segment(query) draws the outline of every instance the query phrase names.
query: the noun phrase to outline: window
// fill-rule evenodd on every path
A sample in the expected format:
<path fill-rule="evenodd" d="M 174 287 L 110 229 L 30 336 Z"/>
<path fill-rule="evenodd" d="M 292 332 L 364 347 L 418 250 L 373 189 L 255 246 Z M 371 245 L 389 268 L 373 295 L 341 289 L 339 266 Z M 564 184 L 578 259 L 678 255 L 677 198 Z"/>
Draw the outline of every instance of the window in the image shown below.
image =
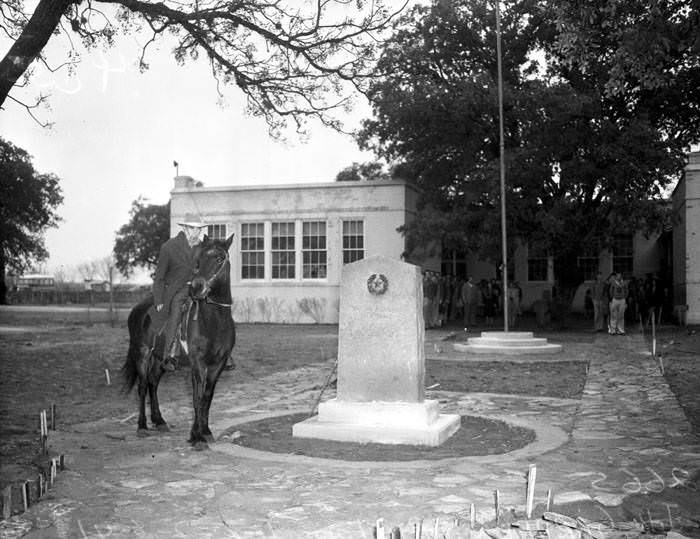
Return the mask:
<path fill-rule="evenodd" d="M 577 266 L 581 271 L 584 280 L 595 280 L 597 274 L 599 270 L 599 259 L 597 254 L 599 250 L 598 246 L 586 248 L 580 257 L 577 257 Z"/>
<path fill-rule="evenodd" d="M 295 276 L 295 227 L 294 222 L 283 222 L 281 223 L 272 223 L 271 245 L 272 263 L 272 279 L 293 279 Z"/>
<path fill-rule="evenodd" d="M 264 223 L 241 223 L 241 275 L 242 279 L 263 279 L 265 275 L 264 269 L 265 261 Z"/>
<path fill-rule="evenodd" d="M 633 236 L 630 234 L 620 234 L 614 236 L 613 243 L 613 272 L 621 272 L 624 274 L 631 274 L 633 271 Z"/>
<path fill-rule="evenodd" d="M 207 236 L 211 239 L 215 239 L 219 240 L 226 239 L 227 235 L 227 228 L 226 224 L 213 224 L 207 226 Z"/>
<path fill-rule="evenodd" d="M 528 246 L 528 281 L 548 281 L 548 265 L 549 259 L 546 251 Z"/>
<path fill-rule="evenodd" d="M 364 232 L 363 221 L 359 220 L 351 220 L 347 221 L 343 221 L 343 264 L 354 262 L 364 258 Z"/>
<path fill-rule="evenodd" d="M 326 278 L 327 270 L 326 229 L 326 223 L 322 221 L 314 221 L 312 222 L 304 222 L 302 229 L 302 256 L 303 268 L 302 275 L 304 279 L 321 279 Z"/>

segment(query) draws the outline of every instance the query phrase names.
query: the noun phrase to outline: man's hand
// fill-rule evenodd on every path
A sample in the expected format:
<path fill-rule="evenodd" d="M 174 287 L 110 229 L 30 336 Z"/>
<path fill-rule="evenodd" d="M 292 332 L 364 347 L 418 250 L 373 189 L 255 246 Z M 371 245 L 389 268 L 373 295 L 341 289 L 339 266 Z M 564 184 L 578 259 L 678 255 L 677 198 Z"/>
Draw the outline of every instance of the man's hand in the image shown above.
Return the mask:
<path fill-rule="evenodd" d="M 160 312 L 163 308 L 164 304 L 158 304 L 157 306 L 156 304 L 156 308 L 155 306 L 157 312 Z"/>

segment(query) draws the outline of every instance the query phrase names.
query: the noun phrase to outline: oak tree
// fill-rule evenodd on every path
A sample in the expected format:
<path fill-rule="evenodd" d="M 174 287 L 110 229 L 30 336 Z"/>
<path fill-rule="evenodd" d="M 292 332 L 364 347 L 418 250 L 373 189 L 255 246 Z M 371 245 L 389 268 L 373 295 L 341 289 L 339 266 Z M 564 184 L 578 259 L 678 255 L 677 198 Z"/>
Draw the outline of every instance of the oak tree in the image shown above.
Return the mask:
<path fill-rule="evenodd" d="M 48 228 L 55 227 L 60 220 L 56 210 L 63 200 L 58 176 L 51 174 L 40 174 L 34 168 L 31 157 L 25 150 L 17 147 L 10 142 L 0 138 L 0 304 L 7 304 L 5 276 L 8 271 L 20 273 L 37 263 L 47 258 L 48 253 L 45 247 L 43 235 Z"/>
<path fill-rule="evenodd" d="M 115 264 L 120 273 L 128 278 L 136 268 L 144 268 L 154 271 L 157 264 L 160 248 L 170 238 L 170 202 L 162 205 L 147 204 L 144 199 L 140 198 L 132 203 L 129 222 L 122 226 L 117 232 L 113 251 Z"/>
<path fill-rule="evenodd" d="M 663 215 L 662 194 L 682 170 L 688 146 L 699 139 L 700 93 L 681 92 L 673 83 L 623 96 L 609 92 L 610 74 L 605 55 L 589 56 L 586 70 L 562 48 L 558 2 L 527 0 L 502 3 L 503 76 L 508 228 L 511 252 L 515 236 L 554 258 L 555 279 L 569 294 L 582 279 L 577 267 L 577 256 L 609 245 L 616 233 L 657 230 Z M 375 117 L 366 121 L 359 139 L 362 146 L 398 166 L 402 176 L 413 180 L 424 190 L 423 204 L 416 219 L 406 227 L 409 244 L 438 240 L 448 248 L 472 250 L 499 263 L 500 242 L 499 156 L 495 15 L 491 4 L 463 0 L 418 6 L 401 18 L 378 63 L 379 76 L 369 91 Z"/>

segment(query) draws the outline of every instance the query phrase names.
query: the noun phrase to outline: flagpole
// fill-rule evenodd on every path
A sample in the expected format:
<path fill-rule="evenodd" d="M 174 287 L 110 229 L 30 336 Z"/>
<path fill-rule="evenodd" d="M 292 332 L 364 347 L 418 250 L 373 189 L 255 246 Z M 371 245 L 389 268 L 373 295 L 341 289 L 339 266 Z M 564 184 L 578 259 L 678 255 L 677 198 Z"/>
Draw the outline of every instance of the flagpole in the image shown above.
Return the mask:
<path fill-rule="evenodd" d="M 496 0 L 496 24 L 497 58 L 498 98 L 499 120 L 499 141 L 500 187 L 501 222 L 502 242 L 502 277 L 503 287 L 502 294 L 504 321 L 504 331 L 508 333 L 508 316 L 509 312 L 508 297 L 508 281 L 506 215 L 505 169 L 504 156 L 504 131 L 503 108 L 503 91 L 502 68 L 500 0 Z"/>

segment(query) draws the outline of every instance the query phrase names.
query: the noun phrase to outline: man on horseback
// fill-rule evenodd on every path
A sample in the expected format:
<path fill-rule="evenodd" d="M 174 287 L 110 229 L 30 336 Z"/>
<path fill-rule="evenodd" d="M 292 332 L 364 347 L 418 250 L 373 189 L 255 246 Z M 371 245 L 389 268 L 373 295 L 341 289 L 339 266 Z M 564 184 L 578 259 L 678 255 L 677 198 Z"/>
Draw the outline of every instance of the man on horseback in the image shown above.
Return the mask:
<path fill-rule="evenodd" d="M 203 237 L 203 231 L 207 225 L 195 216 L 188 214 L 183 221 L 177 224 L 183 228 L 177 235 L 165 242 L 161 248 L 153 285 L 153 293 L 156 312 L 156 327 L 164 328 L 159 332 L 164 332 L 165 336 L 163 370 L 174 371 L 177 363 L 178 350 L 177 333 L 183 306 L 188 298 L 188 287 L 194 272 L 194 254 L 195 248 L 201 241 Z"/>

